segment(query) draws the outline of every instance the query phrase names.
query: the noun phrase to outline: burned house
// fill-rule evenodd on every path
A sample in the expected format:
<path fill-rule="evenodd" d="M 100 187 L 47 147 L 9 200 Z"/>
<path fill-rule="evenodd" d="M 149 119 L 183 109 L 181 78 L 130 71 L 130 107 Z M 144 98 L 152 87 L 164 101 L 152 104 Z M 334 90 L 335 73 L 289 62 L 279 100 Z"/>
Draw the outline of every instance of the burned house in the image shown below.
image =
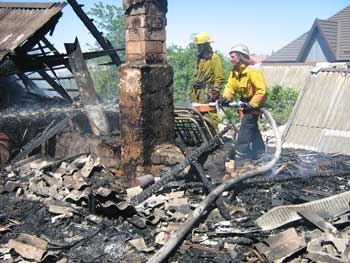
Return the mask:
<path fill-rule="evenodd" d="M 6 81 L 14 77 L 24 91 L 33 89 L 16 104 L 8 99 L 1 118 L 0 155 L 4 164 L 0 173 L 0 260 L 6 262 L 20 261 L 35 262 L 186 262 L 349 262 L 349 185 L 348 180 L 350 161 L 347 155 L 330 155 L 302 150 L 281 149 L 281 140 L 271 116 L 266 111 L 266 117 L 272 124 L 275 143 L 264 162 L 255 164 L 224 179 L 225 170 L 218 169 L 225 159 L 222 135 L 232 127 L 227 127 L 219 135 L 205 134 L 206 128 L 196 130 L 185 121 L 201 122 L 195 112 L 172 108 L 172 69 L 166 62 L 165 48 L 167 0 L 124 0 L 123 5 L 126 17 L 126 38 L 125 63 L 121 64 L 117 57 L 111 58 L 119 68 L 121 101 L 118 109 L 107 109 L 99 104 L 83 60 L 86 55 L 81 53 L 78 41 L 67 45 L 67 54 L 58 54 L 50 44 L 44 40 L 44 35 L 52 30 L 65 4 L 16 4 L 2 3 L 7 13 L 35 15 L 40 21 L 28 35 L 13 47 L 4 48 L 4 72 L 17 73 L 0 75 Z M 58 84 L 58 80 L 47 73 L 59 65 L 67 67 L 76 83 L 77 98 Z M 39 73 L 60 97 L 47 97 L 33 92 L 39 87 L 18 72 L 33 72 Z M 176 134 L 192 147 L 184 148 L 174 146 Z M 36 49 L 37 44 L 41 55 L 30 55 L 29 50 Z M 46 20 L 36 12 L 49 13 Z M 77 1 L 67 1 L 76 9 Z M 82 9 L 76 13 L 83 18 Z M 47 47 L 51 53 L 44 56 Z M 19 52 L 24 45 L 26 52 Z"/>
<path fill-rule="evenodd" d="M 103 109 L 99 102 L 90 76 L 85 64 L 84 59 L 96 56 L 109 55 L 113 64 L 118 67 L 122 63 L 117 53 L 108 40 L 103 37 L 75 0 L 67 1 L 104 50 L 82 55 L 78 42 L 65 44 L 66 53 L 61 55 L 45 37 L 47 33 L 52 33 L 66 3 L 2 3 L 2 9 L 5 15 L 2 20 L 2 33 L 7 41 L 2 43 L 2 78 L 4 82 L 15 80 L 15 85 L 3 85 L 2 92 L 6 93 L 3 97 L 3 106 L 14 106 L 14 100 L 21 101 L 23 110 L 25 105 L 36 106 L 46 102 L 46 108 L 50 108 L 42 116 L 28 117 L 33 119 L 23 121 L 23 129 L 9 125 L 2 125 L 3 131 L 15 144 L 14 149 L 21 152 L 22 156 L 30 154 L 34 146 L 25 152 L 20 148 L 33 137 L 27 136 L 27 141 L 20 139 L 27 128 L 25 124 L 29 122 L 37 130 L 26 132 L 37 134 L 47 128 L 53 119 L 60 120 L 59 116 L 47 116 L 54 107 L 52 107 L 55 100 L 65 111 L 56 110 L 54 114 L 65 116 L 69 111 L 68 118 L 74 119 L 73 124 L 79 126 L 77 134 L 68 132 L 67 138 L 64 132 L 55 137 L 55 142 L 47 146 L 48 153 L 57 158 L 86 152 L 93 153 L 113 165 L 120 169 L 118 162 L 121 158 L 124 172 L 134 178 L 136 166 L 150 163 L 151 153 L 157 145 L 174 142 L 172 91 L 172 70 L 166 63 L 165 48 L 165 18 L 166 6 L 146 3 L 145 7 L 137 7 L 135 11 L 124 3 L 126 12 L 126 39 L 127 47 L 125 51 L 126 62 L 119 68 L 121 77 L 120 98 L 120 105 L 112 105 L 113 111 Z M 82 137 L 84 133 L 96 136 L 109 136 L 116 134 L 111 145 L 102 145 L 93 139 Z M 46 96 L 38 85 L 38 78 L 32 78 L 33 74 L 50 86 L 50 96 Z M 62 79 L 73 79 L 75 89 L 64 87 Z M 69 74 L 60 79 L 58 71 L 65 68 Z M 19 26 L 7 28 L 10 23 Z M 4 122 L 12 123 L 11 117 Z M 147 26 L 150 31 L 144 31 Z M 39 103 L 34 103 L 30 97 Z M 66 129 L 64 124 L 60 129 Z M 23 35 L 22 29 L 26 29 Z"/>

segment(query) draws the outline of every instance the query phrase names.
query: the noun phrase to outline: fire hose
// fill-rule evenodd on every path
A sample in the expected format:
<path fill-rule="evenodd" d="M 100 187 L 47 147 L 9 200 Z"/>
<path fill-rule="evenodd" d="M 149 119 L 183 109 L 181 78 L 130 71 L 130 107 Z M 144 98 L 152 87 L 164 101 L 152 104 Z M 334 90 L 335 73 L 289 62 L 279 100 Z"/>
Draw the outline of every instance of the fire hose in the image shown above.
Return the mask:
<path fill-rule="evenodd" d="M 177 232 L 169 238 L 169 241 L 155 254 L 146 262 L 151 263 L 158 263 L 163 262 L 167 259 L 170 254 L 184 239 L 188 232 L 192 229 L 194 224 L 204 215 L 208 208 L 224 191 L 228 191 L 237 183 L 247 179 L 266 172 L 273 169 L 280 157 L 281 153 L 281 145 L 282 147 L 281 137 L 275 121 L 272 116 L 264 107 L 260 109 L 271 125 L 276 139 L 275 150 L 273 157 L 269 162 L 258 168 L 254 170 L 248 170 L 225 182 L 213 189 L 192 213 L 184 223 L 179 227 Z"/>

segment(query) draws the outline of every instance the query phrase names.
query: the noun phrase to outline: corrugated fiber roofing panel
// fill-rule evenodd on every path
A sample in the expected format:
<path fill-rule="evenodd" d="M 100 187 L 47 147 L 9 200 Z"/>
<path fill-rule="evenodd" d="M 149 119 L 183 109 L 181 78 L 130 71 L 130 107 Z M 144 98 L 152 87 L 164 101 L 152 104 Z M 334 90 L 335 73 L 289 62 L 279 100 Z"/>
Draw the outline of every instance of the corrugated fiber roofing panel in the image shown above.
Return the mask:
<path fill-rule="evenodd" d="M 285 140 L 286 144 L 291 145 L 303 145 L 309 149 L 311 148 L 320 150 L 324 148 L 328 152 L 338 153 L 340 149 L 345 152 L 340 152 L 350 154 L 350 148 L 344 147 L 344 140 L 346 141 L 345 145 L 348 145 L 350 138 L 343 135 L 350 133 L 349 109 L 350 95 L 350 77 L 349 73 L 339 72 L 321 72 L 316 75 L 311 75 L 299 97 L 290 120 L 289 127 L 286 131 Z"/>
<path fill-rule="evenodd" d="M 7 2 L 5 3 L 0 3 L 0 50 L 9 52 L 14 50 L 43 26 L 54 16 L 60 12 L 65 5 L 65 3 L 13 3 Z M 2 52 L 1 53 L 0 61 L 6 53 Z"/>

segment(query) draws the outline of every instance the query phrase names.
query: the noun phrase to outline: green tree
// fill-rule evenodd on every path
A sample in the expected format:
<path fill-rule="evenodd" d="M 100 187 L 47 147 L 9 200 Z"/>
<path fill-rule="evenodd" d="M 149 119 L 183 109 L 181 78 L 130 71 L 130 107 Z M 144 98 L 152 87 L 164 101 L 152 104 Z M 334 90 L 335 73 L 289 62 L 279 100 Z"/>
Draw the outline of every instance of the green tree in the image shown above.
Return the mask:
<path fill-rule="evenodd" d="M 125 46 L 125 18 L 123 9 L 114 5 L 110 5 L 99 2 L 93 6 L 88 13 L 94 20 L 95 26 L 104 33 L 105 38 L 109 40 L 114 48 L 121 48 Z M 120 97 L 119 96 L 119 84 L 118 71 L 116 65 L 108 65 L 111 60 L 109 56 L 105 56 L 88 61 L 88 66 L 97 92 L 102 100 L 106 100 Z M 101 49 L 98 43 L 96 41 L 93 45 L 89 45 L 91 50 Z M 124 54 L 118 53 L 122 60 L 124 59 Z"/>
<path fill-rule="evenodd" d="M 289 118 L 298 97 L 298 93 L 295 89 L 291 88 L 283 87 L 279 85 L 276 85 L 268 89 L 267 98 L 265 103 L 265 107 L 270 110 L 277 123 L 284 124 L 288 121 Z"/>
<path fill-rule="evenodd" d="M 174 102 L 178 103 L 190 100 L 189 99 L 189 94 L 194 81 L 194 75 L 197 58 L 197 51 L 196 46 L 191 42 L 187 47 L 183 48 L 176 45 L 172 45 L 168 47 L 167 52 L 167 59 L 168 63 L 172 66 L 174 73 L 174 81 L 173 85 L 174 93 Z M 216 51 L 217 54 L 221 57 L 224 70 L 225 74 L 225 82 L 232 67 L 232 66 L 229 60 L 222 55 L 221 53 Z"/>
<path fill-rule="evenodd" d="M 267 92 L 266 100 L 263 106 L 271 113 L 278 124 L 285 124 L 288 120 L 298 97 L 298 93 L 295 89 L 291 88 L 286 88 L 279 85 L 274 85 L 276 86 L 268 87 Z M 223 108 L 223 115 L 221 115 L 220 121 L 233 124 L 240 122 L 238 115 L 235 110 L 228 108 Z"/>
<path fill-rule="evenodd" d="M 174 45 L 169 46 L 167 50 L 167 59 L 168 63 L 172 66 L 174 74 L 173 91 L 174 89 L 174 101 L 179 102 L 188 101 L 189 97 L 190 90 L 194 80 L 194 73 L 196 62 L 196 48 L 194 44 L 190 44 L 184 48 Z"/>

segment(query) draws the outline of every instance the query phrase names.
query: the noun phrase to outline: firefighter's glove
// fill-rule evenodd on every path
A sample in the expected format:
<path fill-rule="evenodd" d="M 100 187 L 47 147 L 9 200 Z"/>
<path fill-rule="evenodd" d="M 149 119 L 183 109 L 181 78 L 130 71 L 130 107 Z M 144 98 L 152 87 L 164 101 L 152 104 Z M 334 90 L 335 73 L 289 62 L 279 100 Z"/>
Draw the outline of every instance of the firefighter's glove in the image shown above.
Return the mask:
<path fill-rule="evenodd" d="M 220 96 L 220 91 L 215 89 L 212 89 L 211 92 L 210 96 L 210 100 L 211 102 L 215 102 L 215 101 L 219 100 Z"/>
<path fill-rule="evenodd" d="M 228 106 L 229 106 L 230 101 L 226 98 L 224 97 L 220 98 L 218 101 L 218 105 L 223 107 Z"/>
<path fill-rule="evenodd" d="M 248 113 L 252 111 L 253 109 L 254 111 L 254 107 L 248 102 L 243 102 L 241 105 L 241 107 L 243 111 L 243 113 Z"/>

